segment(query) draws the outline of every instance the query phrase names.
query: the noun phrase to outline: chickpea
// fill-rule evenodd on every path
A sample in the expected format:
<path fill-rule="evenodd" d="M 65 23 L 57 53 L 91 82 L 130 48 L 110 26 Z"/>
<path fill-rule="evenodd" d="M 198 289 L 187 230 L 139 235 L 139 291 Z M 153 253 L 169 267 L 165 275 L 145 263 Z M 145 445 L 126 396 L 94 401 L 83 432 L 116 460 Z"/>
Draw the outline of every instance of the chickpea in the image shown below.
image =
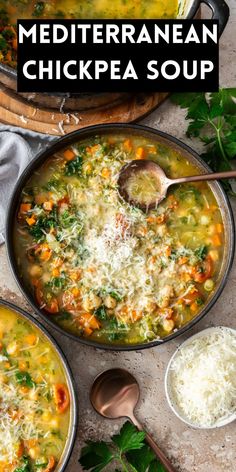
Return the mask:
<path fill-rule="evenodd" d="M 116 307 L 117 303 L 115 299 L 110 295 L 107 295 L 104 300 L 104 302 L 105 306 L 109 309 L 114 309 Z"/>
<path fill-rule="evenodd" d="M 37 390 L 33 389 L 31 390 L 30 390 L 29 394 L 29 398 L 34 401 L 37 401 L 38 399 L 38 394 Z"/>
<path fill-rule="evenodd" d="M 42 273 L 42 269 L 39 265 L 35 264 L 34 264 L 30 267 L 29 272 L 32 277 L 39 277 Z"/>
<path fill-rule="evenodd" d="M 31 447 L 28 451 L 28 453 L 31 458 L 32 459 L 34 460 L 38 458 L 40 453 L 40 449 L 39 446 L 34 446 L 36 447 Z"/>
<path fill-rule="evenodd" d="M 18 346 L 16 342 L 14 341 L 10 343 L 9 344 L 7 347 L 7 353 L 10 355 L 14 355 L 16 354 L 18 350 Z"/>
<path fill-rule="evenodd" d="M 59 418 L 55 417 L 50 421 L 51 428 L 52 427 L 54 429 L 58 429 L 59 427 Z"/>
<path fill-rule="evenodd" d="M 170 333 L 173 329 L 175 325 L 174 321 L 171 319 L 165 319 L 163 322 L 163 329 L 168 333 Z"/>
<path fill-rule="evenodd" d="M 90 294 L 89 296 L 84 299 L 83 303 L 83 307 L 86 311 L 90 311 L 96 309 L 100 307 L 102 303 L 102 299 L 98 296 L 94 294 Z"/>
<path fill-rule="evenodd" d="M 43 421 L 48 422 L 52 417 L 51 413 L 50 413 L 47 411 L 45 411 L 42 416 Z"/>
<path fill-rule="evenodd" d="M 167 234 L 167 228 L 166 224 L 160 224 L 162 225 L 157 225 L 155 229 L 155 231 L 158 236 L 162 237 Z"/>

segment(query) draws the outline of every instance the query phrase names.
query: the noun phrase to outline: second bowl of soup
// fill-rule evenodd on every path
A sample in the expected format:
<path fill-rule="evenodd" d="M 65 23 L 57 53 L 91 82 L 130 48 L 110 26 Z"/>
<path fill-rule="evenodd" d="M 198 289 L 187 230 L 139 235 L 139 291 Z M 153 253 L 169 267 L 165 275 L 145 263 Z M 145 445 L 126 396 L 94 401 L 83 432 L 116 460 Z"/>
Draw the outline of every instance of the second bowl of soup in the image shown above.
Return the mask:
<path fill-rule="evenodd" d="M 38 311 L 48 321 L 74 337 L 90 344 L 124 349 L 150 346 L 174 337 L 190 326 L 206 313 L 219 295 L 225 282 L 233 258 L 233 224 L 230 207 L 219 183 L 191 183 L 179 185 L 170 189 L 167 197 L 157 208 L 146 213 L 128 204 L 121 199 L 117 190 L 117 181 L 120 169 L 132 159 L 150 159 L 158 163 L 170 178 L 191 175 L 206 171 L 206 167 L 194 152 L 173 138 L 144 127 L 125 125 L 111 125 L 94 127 L 68 135 L 38 157 L 27 169 L 20 180 L 14 193 L 9 212 L 7 236 L 10 259 L 17 280 L 29 300 Z"/>

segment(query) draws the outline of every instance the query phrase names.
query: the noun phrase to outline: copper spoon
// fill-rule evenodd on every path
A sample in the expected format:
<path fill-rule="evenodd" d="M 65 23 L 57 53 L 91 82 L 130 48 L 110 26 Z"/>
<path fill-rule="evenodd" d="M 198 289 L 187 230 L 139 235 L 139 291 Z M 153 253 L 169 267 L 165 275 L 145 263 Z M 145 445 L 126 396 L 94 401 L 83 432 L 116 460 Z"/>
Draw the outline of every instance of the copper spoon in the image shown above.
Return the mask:
<path fill-rule="evenodd" d="M 223 179 L 236 177 L 236 170 L 225 172 L 214 173 L 190 176 L 173 179 L 168 178 L 161 167 L 153 161 L 149 160 L 133 160 L 121 168 L 118 180 L 118 189 L 120 196 L 130 204 L 139 208 L 145 211 L 146 210 L 154 208 L 166 197 L 167 191 L 171 185 L 189 182 L 193 182 Z M 128 190 L 128 183 L 132 177 L 142 172 L 147 173 L 155 179 L 157 183 L 158 191 L 154 191 L 154 199 L 147 204 L 131 196 Z"/>
<path fill-rule="evenodd" d="M 129 418 L 139 431 L 143 431 L 143 427 L 134 415 L 134 408 L 136 407 L 140 394 L 139 385 L 136 379 L 127 371 L 123 369 L 116 368 L 102 372 L 95 379 L 90 392 L 90 400 L 95 410 L 104 417 L 114 419 L 125 417 Z M 166 469 L 166 472 L 176 472 L 170 462 L 148 433 L 145 432 L 147 442 L 153 450 L 160 461 Z"/>

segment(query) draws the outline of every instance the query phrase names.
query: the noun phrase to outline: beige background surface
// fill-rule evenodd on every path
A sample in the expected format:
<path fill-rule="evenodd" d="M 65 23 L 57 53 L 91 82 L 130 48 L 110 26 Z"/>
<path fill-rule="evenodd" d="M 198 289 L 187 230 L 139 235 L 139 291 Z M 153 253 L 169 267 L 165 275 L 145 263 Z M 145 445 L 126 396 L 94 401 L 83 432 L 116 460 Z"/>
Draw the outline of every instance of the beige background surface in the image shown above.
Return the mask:
<path fill-rule="evenodd" d="M 117 431 L 122 422 L 104 420 L 91 410 L 88 395 L 89 389 L 93 379 L 100 371 L 113 367 L 124 367 L 131 371 L 139 380 L 141 387 L 141 397 L 137 412 L 140 419 L 173 461 L 178 471 L 185 472 L 236 472 L 236 443 L 235 439 L 236 423 L 221 429 L 206 431 L 194 430 L 188 427 L 174 416 L 167 404 L 164 393 L 163 380 L 166 367 L 171 355 L 179 344 L 189 335 L 206 327 L 220 324 L 236 328 L 236 260 L 223 293 L 211 311 L 192 331 L 176 340 L 157 348 L 138 352 L 115 353 L 102 351 L 80 345 L 55 332 L 54 335 L 62 347 L 71 365 L 77 385 L 79 402 L 79 430 L 73 455 L 67 468 L 68 472 L 76 472 L 81 470 L 77 463 L 80 447 L 86 438 L 108 439 L 111 434 Z M 220 54 L 220 81 L 222 86 L 236 86 L 236 0 L 227 0 L 231 7 L 231 19 L 221 39 Z M 167 100 L 162 106 L 143 121 L 144 124 L 163 130 L 175 136 L 189 144 L 196 150 L 202 150 L 196 139 L 192 142 L 185 137 L 186 124 L 184 120 L 184 112 L 178 109 Z M 5 247 L 3 245 L 0 249 L 0 295 L 5 298 L 16 303 L 30 311 L 18 290 L 11 274 L 7 260 Z M 233 203 L 235 217 L 236 215 L 236 199 Z"/>

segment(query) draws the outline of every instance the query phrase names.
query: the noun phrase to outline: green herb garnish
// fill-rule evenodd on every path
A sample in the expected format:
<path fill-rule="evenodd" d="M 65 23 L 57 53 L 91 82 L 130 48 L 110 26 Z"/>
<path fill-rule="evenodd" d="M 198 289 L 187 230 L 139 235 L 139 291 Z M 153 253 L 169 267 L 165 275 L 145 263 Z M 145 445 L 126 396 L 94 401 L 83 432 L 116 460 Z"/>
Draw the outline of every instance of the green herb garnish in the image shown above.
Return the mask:
<path fill-rule="evenodd" d="M 68 162 L 65 166 L 65 175 L 67 176 L 80 175 L 81 173 L 82 166 L 83 160 L 81 156 L 77 156 L 76 158 Z"/>
<path fill-rule="evenodd" d="M 236 157 L 236 88 L 229 88 L 227 89 L 220 89 L 219 92 L 207 94 L 203 93 L 178 93 L 172 95 L 172 100 L 182 108 L 187 109 L 186 119 L 191 120 L 188 126 L 186 134 L 190 137 L 199 137 L 206 147 L 206 151 L 201 155 L 214 172 L 232 170 L 231 160 Z M 232 195 L 236 196 L 236 192 L 233 189 L 230 181 L 223 180 L 222 184 L 227 191 Z"/>
<path fill-rule="evenodd" d="M 32 388 L 36 385 L 34 381 L 32 379 L 31 375 L 27 372 L 23 372 L 18 371 L 15 375 L 17 383 L 27 387 Z"/>
<path fill-rule="evenodd" d="M 208 249 L 206 245 L 202 245 L 200 246 L 196 249 L 195 249 L 194 253 L 198 260 L 199 259 L 201 261 L 205 259 L 207 255 Z"/>
<path fill-rule="evenodd" d="M 108 464 L 115 463 L 122 469 L 116 469 L 117 472 L 165 472 L 164 468 L 156 458 L 152 450 L 144 442 L 145 436 L 145 432 L 138 432 L 136 428 L 129 422 L 126 422 L 121 429 L 119 434 L 112 437 L 110 442 L 98 441 L 100 442 L 88 441 L 86 446 L 82 449 L 81 456 L 79 461 L 83 469 L 93 472 L 99 472 L 106 468 Z"/>

